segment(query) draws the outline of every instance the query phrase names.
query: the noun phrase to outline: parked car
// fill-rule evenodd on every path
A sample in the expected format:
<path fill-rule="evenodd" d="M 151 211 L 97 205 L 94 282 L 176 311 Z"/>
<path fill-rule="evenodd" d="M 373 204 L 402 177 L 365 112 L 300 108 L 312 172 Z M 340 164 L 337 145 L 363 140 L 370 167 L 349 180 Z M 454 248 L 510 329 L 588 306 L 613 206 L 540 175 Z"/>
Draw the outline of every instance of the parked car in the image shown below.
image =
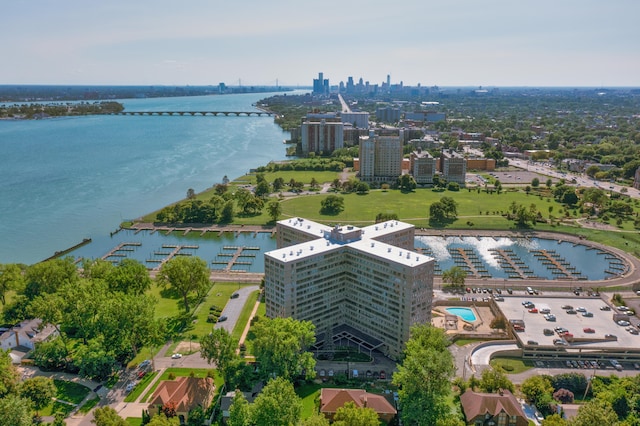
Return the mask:
<path fill-rule="evenodd" d="M 543 316 L 547 321 L 551 322 L 555 322 L 556 320 L 556 316 L 553 314 L 547 314 Z"/>
<path fill-rule="evenodd" d="M 577 314 L 577 311 L 573 310 L 574 309 L 570 309 L 565 312 L 568 314 L 573 314 L 573 315 Z"/>
<path fill-rule="evenodd" d="M 507 293 L 509 294 L 513 294 L 513 289 L 511 288 L 507 288 Z"/>
<path fill-rule="evenodd" d="M 563 305 L 561 308 L 565 310 L 572 309 L 573 309 L 573 306 L 569 305 Z"/>
<path fill-rule="evenodd" d="M 575 309 L 577 312 L 587 312 L 586 308 L 584 307 L 579 307 Z"/>
<path fill-rule="evenodd" d="M 528 340 L 527 343 L 527 345 L 538 345 L 538 342 L 533 340 Z"/>
<path fill-rule="evenodd" d="M 125 391 L 128 393 L 132 391 L 135 386 L 135 383 L 130 383 L 126 385 Z"/>
<path fill-rule="evenodd" d="M 617 336 L 612 334 L 605 334 L 604 338 L 607 340 L 617 340 Z"/>
<path fill-rule="evenodd" d="M 235 299 L 239 297 L 239 293 L 235 292 L 230 296 L 231 299 Z"/>
<path fill-rule="evenodd" d="M 559 334 L 568 332 L 568 329 L 558 326 L 560 327 L 555 327 L 554 331 Z"/>
<path fill-rule="evenodd" d="M 609 311 L 612 309 L 609 306 L 605 305 L 606 306 L 601 306 L 600 309 L 602 311 Z"/>
<path fill-rule="evenodd" d="M 228 319 L 227 316 L 223 315 L 219 317 L 218 322 L 223 322 L 227 320 Z"/>
<path fill-rule="evenodd" d="M 630 322 L 625 320 L 620 320 L 616 322 L 618 323 L 617 324 L 621 326 L 624 326 L 625 327 L 630 325 Z"/>
<path fill-rule="evenodd" d="M 583 327 L 583 332 L 586 333 L 595 333 L 595 329 L 589 327 L 585 327 L 584 329 Z"/>
<path fill-rule="evenodd" d="M 562 339 L 554 339 L 553 342 L 554 345 L 559 346 L 568 346 L 568 342 L 566 340 Z"/>
<path fill-rule="evenodd" d="M 554 331 L 550 329 L 545 328 L 543 331 L 543 333 L 545 336 L 549 336 L 554 335 Z"/>
<path fill-rule="evenodd" d="M 548 308 L 544 308 L 539 310 L 539 312 L 542 314 L 548 314 L 550 313 L 550 309 Z"/>
<path fill-rule="evenodd" d="M 173 359 L 178 359 L 182 358 L 182 354 L 180 353 L 175 353 L 170 357 Z"/>
<path fill-rule="evenodd" d="M 589 312 L 583 312 L 582 315 L 584 317 L 593 317 L 593 313 Z"/>
<path fill-rule="evenodd" d="M 527 311 L 530 313 L 538 313 L 538 309 L 536 308 L 532 308 Z"/>

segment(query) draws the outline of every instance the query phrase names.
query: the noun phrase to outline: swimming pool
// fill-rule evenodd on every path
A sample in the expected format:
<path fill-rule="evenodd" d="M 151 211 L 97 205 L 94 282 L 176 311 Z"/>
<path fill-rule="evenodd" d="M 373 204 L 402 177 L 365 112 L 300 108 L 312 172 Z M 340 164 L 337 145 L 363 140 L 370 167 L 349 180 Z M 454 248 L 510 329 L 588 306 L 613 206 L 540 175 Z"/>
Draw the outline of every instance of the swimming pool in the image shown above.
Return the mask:
<path fill-rule="evenodd" d="M 477 319 L 472 309 L 468 308 L 453 307 L 451 308 L 446 308 L 445 310 L 449 313 L 457 316 L 468 322 L 473 322 L 477 320 Z"/>

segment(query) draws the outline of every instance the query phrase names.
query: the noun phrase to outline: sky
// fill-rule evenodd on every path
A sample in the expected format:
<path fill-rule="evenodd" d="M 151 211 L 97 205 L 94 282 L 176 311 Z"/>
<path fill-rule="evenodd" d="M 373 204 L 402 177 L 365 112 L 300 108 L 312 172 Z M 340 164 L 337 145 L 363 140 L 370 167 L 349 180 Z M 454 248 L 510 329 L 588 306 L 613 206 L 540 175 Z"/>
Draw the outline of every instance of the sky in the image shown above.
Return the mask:
<path fill-rule="evenodd" d="M 378 85 L 390 74 L 392 83 L 429 86 L 640 86 L 640 0 L 385 0 L 311 0 L 107 0 L 50 0 L 20 1 L 2 0 L 0 4 L 0 29 L 4 36 L 0 48 L 0 84 L 121 85 L 243 85 L 309 86 L 321 71 L 333 86 L 351 76 Z"/>

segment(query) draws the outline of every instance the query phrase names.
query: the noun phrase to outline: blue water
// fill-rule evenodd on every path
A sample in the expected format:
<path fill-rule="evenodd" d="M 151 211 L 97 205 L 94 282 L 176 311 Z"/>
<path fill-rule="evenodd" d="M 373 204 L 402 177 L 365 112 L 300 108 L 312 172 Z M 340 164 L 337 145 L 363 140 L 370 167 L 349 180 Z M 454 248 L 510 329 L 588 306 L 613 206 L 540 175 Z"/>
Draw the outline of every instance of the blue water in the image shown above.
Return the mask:
<path fill-rule="evenodd" d="M 616 271 L 619 266 L 619 260 L 600 250 L 595 250 L 583 245 L 574 245 L 568 242 L 559 242 L 555 240 L 532 238 L 456 237 L 417 236 L 415 247 L 425 249 L 425 253 L 435 258 L 437 265 L 437 271 L 444 271 L 456 265 L 454 256 L 456 248 L 471 249 L 470 256 L 478 261 L 478 269 L 484 268 L 492 279 L 514 279 L 499 261 L 500 257 L 496 255 L 495 249 L 510 250 L 513 254 L 511 259 L 521 259 L 521 268 L 528 268 L 528 277 L 547 279 L 564 279 L 565 275 L 553 273 L 553 269 L 543 263 L 545 259 L 535 255 L 537 251 L 544 250 L 550 252 L 555 252 L 558 260 L 565 263 L 567 268 L 575 268 L 576 278 L 585 277 L 590 280 L 598 280 L 610 278 L 614 275 L 606 271 Z"/>
<path fill-rule="evenodd" d="M 136 259 L 149 268 L 155 268 L 160 265 L 159 261 L 167 258 L 167 253 L 173 252 L 173 246 L 187 246 L 179 252 L 183 255 L 198 256 L 206 261 L 211 269 L 221 270 L 225 268 L 238 247 L 246 247 L 231 268 L 232 271 L 256 272 L 260 273 L 264 272 L 264 252 L 276 249 L 276 241 L 269 232 L 256 233 L 252 232 L 240 233 L 236 236 L 233 232 L 208 232 L 203 235 L 200 231 L 191 231 L 185 235 L 184 232 L 173 232 L 167 235 L 163 232 L 142 231 L 137 233 L 130 230 L 123 230 L 112 236 L 108 235 L 100 235 L 90 243 L 75 250 L 69 254 L 76 259 L 83 258 L 93 259 L 102 258 L 112 252 L 123 243 L 135 243 L 117 251 L 105 259 L 115 264 L 126 258 Z"/>
<path fill-rule="evenodd" d="M 192 188 L 198 192 L 220 182 L 225 175 L 232 179 L 247 173 L 252 168 L 285 158 L 285 146 L 282 141 L 289 138 L 269 117 L 229 117 L 173 116 L 169 117 L 91 116 L 28 121 L 0 120 L 0 263 L 22 262 L 28 264 L 42 260 L 89 237 L 94 239 L 107 235 L 118 227 L 121 221 L 138 217 L 185 197 L 188 189 Z M 270 94 L 233 95 L 121 100 L 127 110 L 254 111 L 252 104 Z"/>
<path fill-rule="evenodd" d="M 476 317 L 474 313 L 471 309 L 467 308 L 461 308 L 455 307 L 453 308 L 446 308 L 446 311 L 461 318 L 466 321 L 471 322 L 472 322 L 476 321 Z"/>

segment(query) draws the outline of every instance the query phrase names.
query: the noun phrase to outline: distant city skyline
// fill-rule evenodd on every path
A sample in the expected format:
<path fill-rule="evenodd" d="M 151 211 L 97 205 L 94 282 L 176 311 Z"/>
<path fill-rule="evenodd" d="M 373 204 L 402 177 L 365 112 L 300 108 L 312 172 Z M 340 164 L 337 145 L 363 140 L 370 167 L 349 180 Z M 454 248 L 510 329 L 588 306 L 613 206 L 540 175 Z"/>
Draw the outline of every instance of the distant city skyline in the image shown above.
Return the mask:
<path fill-rule="evenodd" d="M 289 0 L 229 2 L 148 0 L 99 2 L 42 0 L 36 3 L 5 2 L 0 20 L 6 38 L 0 46 L 0 84 L 123 85 L 218 85 L 309 86 L 321 71 L 333 87 L 350 77 L 381 85 L 390 74 L 392 84 L 432 86 L 640 86 L 640 53 L 638 48 L 640 3 L 635 0 L 614 0 L 605 3 L 594 0 L 532 1 L 516 2 L 504 0 L 460 0 L 433 2 L 414 0 L 392 3 L 378 0 L 345 2 L 334 0 L 306 3 Z"/>

